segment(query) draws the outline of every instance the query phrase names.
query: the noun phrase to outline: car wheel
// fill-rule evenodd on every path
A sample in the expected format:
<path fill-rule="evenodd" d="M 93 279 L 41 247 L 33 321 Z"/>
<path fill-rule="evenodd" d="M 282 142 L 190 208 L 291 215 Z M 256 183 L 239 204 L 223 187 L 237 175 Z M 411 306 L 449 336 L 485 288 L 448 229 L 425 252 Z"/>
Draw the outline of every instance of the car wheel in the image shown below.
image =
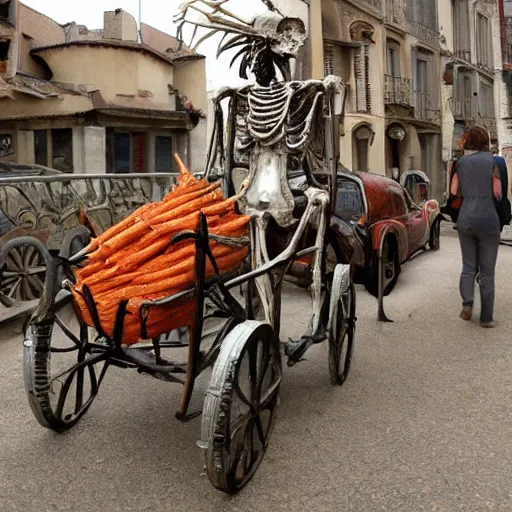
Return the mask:
<path fill-rule="evenodd" d="M 431 228 L 430 238 L 429 241 L 429 248 L 433 251 L 438 251 L 440 248 L 440 230 L 441 222 L 439 218 L 434 221 L 434 222 Z"/>
<path fill-rule="evenodd" d="M 388 237 L 383 246 L 383 254 L 382 263 L 384 267 L 384 296 L 388 296 L 392 291 L 397 283 L 401 268 L 398 248 L 395 239 Z M 365 284 L 365 287 L 370 294 L 377 298 L 378 298 L 379 285 L 379 259 L 376 254 L 371 269 L 368 275 L 368 278 Z"/>

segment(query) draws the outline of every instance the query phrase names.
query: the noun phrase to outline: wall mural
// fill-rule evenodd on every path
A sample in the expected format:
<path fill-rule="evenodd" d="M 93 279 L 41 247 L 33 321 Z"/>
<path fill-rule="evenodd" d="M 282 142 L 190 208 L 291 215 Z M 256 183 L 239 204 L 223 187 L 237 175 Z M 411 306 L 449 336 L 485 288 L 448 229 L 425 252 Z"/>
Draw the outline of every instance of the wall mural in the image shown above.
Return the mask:
<path fill-rule="evenodd" d="M 0 157 L 5 157 L 14 154 L 12 139 L 11 135 L 5 134 L 0 134 Z"/>
<path fill-rule="evenodd" d="M 159 176 L 137 177 L 110 175 L 100 178 L 71 177 L 63 181 L 44 181 L 38 178 L 28 178 L 22 183 L 0 184 L 0 247 L 9 240 L 18 236 L 29 235 L 39 239 L 51 250 L 59 250 L 64 236 L 67 231 L 76 227 L 86 218 L 97 234 L 123 219 L 131 212 L 150 201 L 159 201 L 172 187 L 176 181 L 176 176 L 172 174 L 163 174 Z"/>

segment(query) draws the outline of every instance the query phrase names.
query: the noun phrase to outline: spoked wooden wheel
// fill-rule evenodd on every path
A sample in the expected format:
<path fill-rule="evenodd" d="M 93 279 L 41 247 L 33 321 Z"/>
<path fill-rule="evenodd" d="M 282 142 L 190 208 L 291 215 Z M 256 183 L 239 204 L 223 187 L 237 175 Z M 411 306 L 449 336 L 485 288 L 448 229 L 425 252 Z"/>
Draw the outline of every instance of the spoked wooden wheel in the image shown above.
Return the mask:
<path fill-rule="evenodd" d="M 39 240 L 28 237 L 21 237 L 7 242 L 2 248 L 0 252 L 0 293 L 11 299 L 18 301 L 30 301 L 39 299 L 43 292 L 46 270 L 46 261 L 49 256 L 47 249 Z"/>
<path fill-rule="evenodd" d="M 49 320 L 28 326 L 23 345 L 24 375 L 25 387 L 31 408 L 41 426 L 60 432 L 67 430 L 75 425 L 88 410 L 96 396 L 108 365 L 105 359 L 105 351 L 98 349 L 95 354 L 89 343 L 90 332 L 88 327 L 78 322 L 72 304 L 68 300 L 54 305 L 54 311 Z"/>
<path fill-rule="evenodd" d="M 219 357 L 214 367 L 203 410 L 202 429 L 202 446 L 206 451 L 206 472 L 213 485 L 218 489 L 230 494 L 238 492 L 249 482 L 264 457 L 273 428 L 278 401 L 278 394 L 282 378 L 282 372 L 279 342 L 270 325 L 255 321 L 248 321 L 234 328 L 224 341 Z"/>
<path fill-rule="evenodd" d="M 338 265 L 335 270 L 332 285 L 329 330 L 329 369 L 332 384 L 342 386 L 347 379 L 351 366 L 354 350 L 355 337 L 356 307 L 356 295 L 354 286 L 350 279 L 350 267 L 343 265 Z"/>

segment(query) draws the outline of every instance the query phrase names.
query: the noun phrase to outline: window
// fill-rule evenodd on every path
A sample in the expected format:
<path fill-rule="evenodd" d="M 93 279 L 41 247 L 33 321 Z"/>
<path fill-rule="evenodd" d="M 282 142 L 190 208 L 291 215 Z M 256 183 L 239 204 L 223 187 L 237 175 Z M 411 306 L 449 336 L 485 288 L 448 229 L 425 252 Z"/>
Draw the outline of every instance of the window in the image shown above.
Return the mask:
<path fill-rule="evenodd" d="M 469 62 L 471 61 L 471 50 L 470 27 L 469 7 L 468 0 L 453 0 L 453 23 L 454 45 L 455 55 L 459 58 L 463 59 Z"/>
<path fill-rule="evenodd" d="M 38 165 L 48 166 L 48 134 L 47 130 L 35 130 L 34 133 L 34 147 L 35 163 Z"/>
<path fill-rule="evenodd" d="M 53 162 L 52 167 L 57 170 L 64 172 L 73 173 L 73 152 L 72 129 L 51 129 L 52 139 L 52 150 Z"/>
<path fill-rule="evenodd" d="M 116 132 L 112 129 L 107 129 L 106 152 L 106 163 L 107 173 L 143 173 L 147 171 L 147 134 L 142 132 Z"/>
<path fill-rule="evenodd" d="M 352 180 L 344 179 L 339 179 L 337 189 L 337 199 L 335 209 L 336 215 L 343 220 L 348 221 L 355 221 L 364 215 L 364 204 L 361 190 L 358 184 Z"/>
<path fill-rule="evenodd" d="M 473 84 L 472 73 L 469 69 L 458 68 L 454 91 L 454 98 L 453 113 L 455 117 L 460 117 L 467 120 L 473 116 Z"/>
<path fill-rule="evenodd" d="M 358 171 L 367 172 L 369 169 L 369 148 L 372 142 L 373 136 L 373 131 L 369 125 L 362 125 L 354 130 L 353 137 L 353 170 Z"/>
<path fill-rule="evenodd" d="M 114 133 L 114 173 L 130 173 L 130 163 L 131 159 L 130 142 L 130 133 Z"/>
<path fill-rule="evenodd" d="M 11 0 L 2 0 L 4 1 L 0 1 L 0 19 L 6 20 L 10 22 L 14 22 L 13 16 L 14 14 L 14 2 Z"/>
<path fill-rule="evenodd" d="M 489 82 L 480 81 L 479 107 L 479 113 L 481 117 L 488 118 L 494 118 L 494 100 L 493 87 Z"/>
<path fill-rule="evenodd" d="M 439 89 L 435 87 L 434 71 L 436 66 L 434 54 L 421 48 L 415 48 L 413 52 L 414 58 L 414 78 L 415 114 L 416 118 L 423 120 L 430 120 L 433 112 L 437 111 L 439 99 L 438 94 Z"/>
<path fill-rule="evenodd" d="M 156 136 L 155 141 L 155 172 L 160 173 L 171 172 L 172 168 L 172 138 L 169 136 Z"/>
<path fill-rule="evenodd" d="M 387 40 L 387 74 L 393 77 L 399 77 L 401 73 L 400 72 L 400 44 L 393 40 Z"/>
<path fill-rule="evenodd" d="M 9 59 L 9 54 L 11 42 L 10 40 L 3 40 L 5 41 L 0 41 L 0 61 L 5 61 Z"/>
<path fill-rule="evenodd" d="M 492 66 L 492 44 L 490 24 L 488 18 L 479 13 L 477 15 L 477 29 L 476 34 L 477 42 L 476 40 L 477 48 L 477 60 L 478 64 L 491 68 Z"/>

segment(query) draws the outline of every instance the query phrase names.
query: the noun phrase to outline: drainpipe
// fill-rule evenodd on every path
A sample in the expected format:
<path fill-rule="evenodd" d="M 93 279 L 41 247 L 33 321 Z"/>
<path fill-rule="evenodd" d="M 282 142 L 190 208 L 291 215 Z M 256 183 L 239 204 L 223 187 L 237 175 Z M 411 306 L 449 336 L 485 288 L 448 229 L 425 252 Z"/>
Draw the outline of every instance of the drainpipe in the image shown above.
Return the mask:
<path fill-rule="evenodd" d="M 311 79 L 323 80 L 324 76 L 324 63 L 323 40 L 322 11 L 322 0 L 310 0 L 309 13 L 309 37 L 311 52 Z"/>
<path fill-rule="evenodd" d="M 502 57 L 504 63 L 506 60 L 507 37 L 506 22 L 505 24 L 504 0 L 498 0 L 498 3 L 500 22 L 501 48 L 502 52 Z"/>

